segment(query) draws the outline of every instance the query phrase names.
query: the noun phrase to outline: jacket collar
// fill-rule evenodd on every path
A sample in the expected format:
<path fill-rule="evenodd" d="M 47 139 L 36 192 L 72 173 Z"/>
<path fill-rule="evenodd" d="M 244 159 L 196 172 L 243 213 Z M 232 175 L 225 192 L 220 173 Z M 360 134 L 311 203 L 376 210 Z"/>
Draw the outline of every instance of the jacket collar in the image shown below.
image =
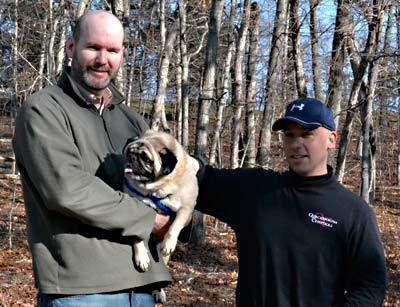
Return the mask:
<path fill-rule="evenodd" d="M 93 100 L 91 99 L 81 90 L 79 85 L 74 81 L 70 75 L 70 67 L 65 67 L 63 72 L 58 82 L 58 86 L 64 90 L 68 95 L 75 96 L 75 98 L 78 98 L 80 104 L 88 105 L 93 105 Z M 108 104 L 111 105 L 116 105 L 121 103 L 125 101 L 124 97 L 121 92 L 120 93 L 113 82 L 111 82 L 108 87 L 108 89 L 111 93 L 111 98 Z"/>

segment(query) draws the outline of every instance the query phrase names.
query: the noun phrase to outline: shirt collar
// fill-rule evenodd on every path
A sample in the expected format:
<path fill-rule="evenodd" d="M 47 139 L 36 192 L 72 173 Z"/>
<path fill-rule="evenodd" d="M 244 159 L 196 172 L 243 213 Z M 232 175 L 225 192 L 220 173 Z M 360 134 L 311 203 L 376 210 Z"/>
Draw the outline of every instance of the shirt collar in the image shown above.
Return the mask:
<path fill-rule="evenodd" d="M 91 104 L 97 105 L 101 105 L 101 108 L 104 108 L 110 101 L 112 97 L 112 93 L 110 89 L 107 87 L 103 93 L 103 95 L 99 97 L 93 94 L 86 89 L 73 79 L 68 72 L 66 74 L 70 82 L 75 93 L 82 97 L 85 101 Z"/>
<path fill-rule="evenodd" d="M 289 174 L 289 179 L 290 183 L 294 186 L 300 187 L 301 186 L 305 187 L 308 186 L 314 186 L 314 187 L 327 184 L 327 183 L 336 181 L 336 177 L 333 172 L 333 168 L 329 165 L 327 165 L 327 170 L 328 170 L 326 174 L 317 176 L 311 176 L 307 177 L 296 174 L 293 170 L 289 169 L 288 176 Z"/>

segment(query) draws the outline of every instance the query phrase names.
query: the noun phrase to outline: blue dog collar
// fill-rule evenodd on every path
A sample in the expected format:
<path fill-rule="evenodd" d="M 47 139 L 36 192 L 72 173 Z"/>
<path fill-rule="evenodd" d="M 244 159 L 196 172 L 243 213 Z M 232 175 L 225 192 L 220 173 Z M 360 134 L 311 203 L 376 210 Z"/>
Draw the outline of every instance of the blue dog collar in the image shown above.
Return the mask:
<path fill-rule="evenodd" d="M 140 192 L 133 187 L 127 179 L 128 178 L 124 177 L 124 184 L 129 191 L 141 197 L 149 199 L 153 202 L 158 210 L 163 214 L 172 216 L 176 213 L 173 211 L 168 207 L 162 203 L 162 198 L 158 198 L 152 195 L 145 195 Z"/>

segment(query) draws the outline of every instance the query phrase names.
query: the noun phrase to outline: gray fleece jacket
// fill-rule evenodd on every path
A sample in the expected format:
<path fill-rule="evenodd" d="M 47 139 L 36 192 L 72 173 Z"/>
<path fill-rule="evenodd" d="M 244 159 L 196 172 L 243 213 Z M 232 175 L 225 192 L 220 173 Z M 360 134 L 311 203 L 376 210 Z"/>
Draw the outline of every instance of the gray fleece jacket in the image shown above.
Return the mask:
<path fill-rule="evenodd" d="M 35 282 L 41 292 L 49 294 L 84 294 L 108 292 L 144 286 L 157 288 L 170 282 L 171 278 L 158 252 L 154 242 L 149 238 L 154 224 L 155 212 L 140 202 L 121 192 L 123 173 L 123 163 L 122 150 L 128 139 L 141 135 L 148 127 L 141 117 L 126 106 L 120 93 L 111 84 L 112 99 L 101 115 L 91 103 L 86 102 L 64 72 L 57 86 L 49 86 L 31 96 L 23 105 L 17 118 L 13 145 L 22 180 L 26 212 L 29 244 L 32 253 Z M 150 270 L 144 273 L 135 268 L 132 244 L 134 236 L 142 239 L 148 244 L 152 253 L 152 261 Z"/>

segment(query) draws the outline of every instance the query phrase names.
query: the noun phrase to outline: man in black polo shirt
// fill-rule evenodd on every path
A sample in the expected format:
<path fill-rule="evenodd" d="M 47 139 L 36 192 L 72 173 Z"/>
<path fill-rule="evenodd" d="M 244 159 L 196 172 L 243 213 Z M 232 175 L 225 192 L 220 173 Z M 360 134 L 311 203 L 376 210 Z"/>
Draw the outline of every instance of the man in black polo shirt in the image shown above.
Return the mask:
<path fill-rule="evenodd" d="M 329 151 L 335 147 L 337 137 L 332 111 L 316 99 L 302 98 L 288 104 L 284 117 L 277 120 L 271 128 L 275 131 L 283 130 L 283 146 L 289 170 L 283 173 L 258 168 L 248 169 L 216 169 L 209 166 L 202 167 L 199 173 L 200 191 L 196 209 L 216 217 L 230 225 L 236 233 L 239 263 L 239 272 L 236 301 L 238 307 L 301 307 L 362 306 L 366 307 L 381 306 L 385 293 L 386 274 L 384 253 L 374 213 L 362 199 L 346 189 L 338 182 L 327 163 Z"/>

